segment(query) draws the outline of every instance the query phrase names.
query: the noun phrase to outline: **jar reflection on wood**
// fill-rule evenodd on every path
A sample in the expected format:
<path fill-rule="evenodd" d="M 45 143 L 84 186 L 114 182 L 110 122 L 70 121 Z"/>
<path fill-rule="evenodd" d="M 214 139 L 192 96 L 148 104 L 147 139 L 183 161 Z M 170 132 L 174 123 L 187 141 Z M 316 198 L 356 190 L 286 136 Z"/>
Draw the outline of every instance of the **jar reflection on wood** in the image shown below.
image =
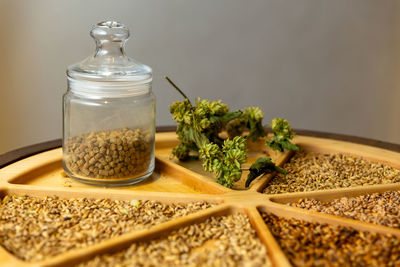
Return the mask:
<path fill-rule="evenodd" d="M 121 186 L 136 183 L 151 175 L 154 168 L 155 103 L 154 97 L 151 91 L 152 69 L 124 55 L 124 44 L 129 36 L 129 30 L 123 25 L 116 22 L 104 22 L 98 24 L 92 29 L 91 34 L 97 45 L 96 53 L 92 56 L 79 63 L 70 66 L 67 71 L 68 79 L 68 89 L 64 96 L 63 114 L 64 118 L 63 139 L 63 166 L 68 175 L 81 181 L 87 183 L 105 186 Z"/>

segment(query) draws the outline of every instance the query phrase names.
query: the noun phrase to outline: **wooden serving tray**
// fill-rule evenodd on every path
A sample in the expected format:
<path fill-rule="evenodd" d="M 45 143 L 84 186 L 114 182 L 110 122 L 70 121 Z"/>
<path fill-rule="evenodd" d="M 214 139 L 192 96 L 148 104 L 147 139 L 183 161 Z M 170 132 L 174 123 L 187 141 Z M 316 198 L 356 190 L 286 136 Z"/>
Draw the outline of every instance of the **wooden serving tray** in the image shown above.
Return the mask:
<path fill-rule="evenodd" d="M 260 212 L 267 212 L 280 216 L 336 225 L 348 226 L 361 230 L 383 233 L 390 233 L 400 237 L 400 230 L 352 220 L 287 206 L 286 203 L 298 200 L 300 198 L 314 198 L 326 201 L 345 196 L 353 196 L 390 190 L 400 190 L 400 183 L 357 187 L 302 193 L 290 193 L 275 195 L 267 195 L 261 193 L 271 176 L 256 179 L 247 190 L 243 187 L 243 179 L 235 185 L 235 189 L 228 189 L 216 183 L 212 175 L 203 171 L 199 162 L 191 162 L 181 163 L 171 157 L 171 150 L 178 142 L 175 132 L 156 133 L 156 169 L 153 175 L 145 181 L 130 187 L 104 188 L 85 185 L 66 177 L 62 170 L 62 148 L 56 148 L 19 160 L 0 169 L 0 198 L 7 194 L 38 196 L 36 197 L 55 196 L 62 198 L 84 197 L 89 198 L 107 198 L 121 200 L 155 200 L 165 203 L 184 203 L 201 200 L 220 204 L 208 209 L 153 226 L 149 229 L 136 231 L 81 249 L 75 249 L 40 262 L 24 262 L 0 247 L 0 266 L 69 266 L 89 259 L 98 254 L 118 251 L 129 246 L 133 242 L 147 240 L 160 236 L 180 227 L 203 221 L 212 216 L 242 213 L 247 215 L 260 240 L 265 244 L 270 258 L 274 266 L 290 266 L 289 262 L 261 217 Z M 331 139 L 305 136 L 299 135 L 294 141 L 305 151 L 328 153 L 340 153 L 359 156 L 371 161 L 384 163 L 400 170 L 400 153 L 382 148 Z M 281 166 L 291 157 L 290 153 L 277 153 L 265 150 L 263 143 L 251 144 L 252 148 L 248 165 L 261 154 L 266 153 L 270 155 L 275 163 Z"/>

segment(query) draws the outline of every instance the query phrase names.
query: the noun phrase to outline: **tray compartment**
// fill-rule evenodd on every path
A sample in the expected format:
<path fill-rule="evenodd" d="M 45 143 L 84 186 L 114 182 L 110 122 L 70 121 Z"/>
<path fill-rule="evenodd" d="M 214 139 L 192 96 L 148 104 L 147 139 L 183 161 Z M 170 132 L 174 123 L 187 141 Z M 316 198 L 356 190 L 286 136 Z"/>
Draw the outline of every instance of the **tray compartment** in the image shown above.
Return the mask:
<path fill-rule="evenodd" d="M 2 198 L 0 210 L 3 223 L 0 228 L 2 233 L 1 243 L 8 250 L 15 254 L 18 258 L 28 261 L 38 261 L 64 253 L 70 250 L 85 248 L 94 244 L 133 232 L 148 229 L 156 225 L 213 207 L 205 201 L 192 203 L 188 200 L 183 204 L 166 204 L 156 201 L 136 200 L 131 197 L 131 201 L 112 200 L 101 198 L 97 199 L 77 198 L 61 198 L 54 196 L 47 198 L 23 194 L 15 194 L 17 190 L 12 193 L 8 190 L 0 192 Z M 26 246 L 30 247 L 24 250 Z"/>
<path fill-rule="evenodd" d="M 332 200 L 344 197 L 355 197 L 367 194 L 380 193 L 388 191 L 396 190 L 400 190 L 400 183 L 396 183 L 392 184 L 385 184 L 368 186 L 364 186 L 348 188 L 335 189 L 327 190 L 323 190 L 308 192 L 288 193 L 286 194 L 270 195 L 269 198 L 272 202 L 283 204 L 297 202 L 301 199 L 306 198 L 310 198 L 315 199 L 319 201 L 326 202 L 332 201 Z"/>
<path fill-rule="evenodd" d="M 288 202 L 286 204 L 297 208 L 301 208 L 305 210 L 319 212 L 324 214 L 328 214 L 344 218 L 347 218 L 368 223 L 400 229 L 400 217 L 398 204 L 400 196 L 400 191 L 395 189 L 400 187 L 399 185 L 394 185 L 384 190 L 381 188 L 375 188 L 371 193 L 364 190 L 341 192 L 343 193 L 332 199 L 332 196 L 319 195 L 319 199 L 318 199 L 312 195 L 304 196 Z M 286 203 L 287 199 L 279 199 L 285 201 Z"/>
<path fill-rule="evenodd" d="M 167 227 L 159 231 L 149 232 L 144 235 L 138 236 L 122 246 L 117 249 L 115 247 L 111 247 L 91 256 L 101 256 L 103 254 L 111 254 L 120 252 L 123 249 L 127 249 L 134 243 L 150 242 L 153 240 L 159 240 L 163 238 L 167 238 L 174 230 L 178 231 L 182 231 L 185 226 L 190 231 L 195 229 L 194 225 L 205 222 L 212 217 L 228 216 L 232 215 L 233 216 L 244 215 L 248 217 L 252 228 L 255 229 L 256 237 L 258 236 L 258 222 L 255 222 L 252 212 L 247 209 L 241 208 L 237 208 L 227 205 L 223 205 L 213 210 L 209 209 L 207 214 L 203 213 L 203 216 L 199 217 L 198 214 L 189 215 L 188 217 L 179 219 L 181 221 L 173 226 Z M 213 250 L 218 244 L 217 239 L 211 238 L 212 234 L 211 232 L 208 240 L 196 247 L 190 249 L 190 253 L 204 253 L 204 249 L 208 249 Z M 80 257 L 78 258 L 71 258 L 68 264 L 77 263 L 90 259 L 91 258 L 84 258 Z M 270 242 L 271 240 L 266 241 L 259 237 L 260 244 L 264 247 L 265 242 Z M 236 229 L 236 232 L 240 232 L 244 229 Z M 245 238 L 244 241 L 244 246 L 248 245 Z M 196 231 L 192 234 L 197 236 Z M 229 222 L 224 222 L 228 225 L 229 225 Z M 238 244 L 241 243 L 239 238 Z M 266 253 L 265 249 L 262 253 Z M 198 227 L 201 229 L 206 230 L 200 227 Z M 207 252 L 206 255 L 210 255 Z M 262 266 L 268 266 L 267 264 Z M 258 218 L 259 214 L 257 214 Z M 171 237 L 169 237 L 170 241 Z"/>
<path fill-rule="evenodd" d="M 309 222 L 323 223 L 332 225 L 337 226 L 350 227 L 360 231 L 366 231 L 375 233 L 386 234 L 391 234 L 400 238 L 400 229 L 395 229 L 390 227 L 379 225 L 369 223 L 337 216 L 313 211 L 276 203 L 270 201 L 262 204 L 257 205 L 258 210 L 262 213 L 266 213 L 271 214 L 285 218 L 289 219 L 291 218 L 300 219 Z"/>
<path fill-rule="evenodd" d="M 280 217 L 270 213 L 263 213 L 262 215 L 271 231 L 283 250 L 294 266 L 335 266 L 344 265 L 377 266 L 397 266 L 400 262 L 400 239 L 396 236 L 367 231 L 359 231 L 353 227 L 335 226 L 329 224 L 316 222 L 304 221 L 292 218 Z"/>
<path fill-rule="evenodd" d="M 389 160 L 381 161 L 382 155 L 395 153 L 390 151 L 364 146 L 360 150 L 356 150 L 358 145 L 354 144 L 350 144 L 344 148 L 345 142 L 334 141 L 328 141 L 317 147 L 306 142 L 307 138 L 303 137 L 298 137 L 295 142 L 300 145 L 302 152 L 297 154 L 288 161 L 283 167 L 290 171 L 286 178 L 288 182 L 285 182 L 282 175 L 275 176 L 265 187 L 263 191 L 266 194 L 277 194 L 307 192 L 371 185 L 396 183 L 400 181 L 400 157 L 397 155 Z M 332 147 L 333 143 L 340 147 Z M 341 154 L 345 156 L 338 156 L 335 154 Z M 354 145 L 356 148 L 351 149 Z M 339 150 L 341 146 L 343 150 Z"/>
<path fill-rule="evenodd" d="M 0 176 L 9 183 L 42 187 L 65 188 L 95 188 L 92 186 L 80 183 L 66 176 L 62 169 L 61 148 L 41 153 L 32 158 L 25 159 L 10 165 L 0 170 Z M 114 187 L 115 190 L 143 191 L 162 192 L 200 193 L 217 193 L 226 192 L 225 188 L 215 190 L 215 183 L 211 184 L 199 184 L 199 179 L 196 173 L 191 174 L 182 169 L 167 165 L 156 158 L 156 168 L 154 173 L 149 178 L 135 186 L 127 187 Z"/>
<path fill-rule="evenodd" d="M 213 186 L 215 191 L 220 191 L 215 193 L 231 191 L 230 190 L 216 183 L 215 176 L 211 173 L 205 171 L 201 165 L 201 161 L 197 160 L 180 161 L 173 157 L 171 153 L 174 147 L 178 144 L 175 133 L 174 134 L 162 133 L 162 139 L 156 147 L 156 154 L 160 161 L 169 166 L 180 166 L 182 170 L 186 170 L 186 173 L 190 173 L 197 176 L 198 179 L 204 184 L 210 185 L 209 191 Z M 292 154 L 291 152 L 287 152 L 283 153 L 270 150 L 265 145 L 265 140 L 264 138 L 254 142 L 248 142 L 248 158 L 246 163 L 242 165 L 243 169 L 247 169 L 260 157 L 270 157 L 275 164 L 282 166 Z M 249 171 L 244 170 L 241 179 L 235 183 L 232 189 L 235 190 L 240 190 L 261 191 L 265 183 L 274 175 L 270 174 L 258 178 L 252 182 L 248 188 L 245 187 L 245 182 Z"/>

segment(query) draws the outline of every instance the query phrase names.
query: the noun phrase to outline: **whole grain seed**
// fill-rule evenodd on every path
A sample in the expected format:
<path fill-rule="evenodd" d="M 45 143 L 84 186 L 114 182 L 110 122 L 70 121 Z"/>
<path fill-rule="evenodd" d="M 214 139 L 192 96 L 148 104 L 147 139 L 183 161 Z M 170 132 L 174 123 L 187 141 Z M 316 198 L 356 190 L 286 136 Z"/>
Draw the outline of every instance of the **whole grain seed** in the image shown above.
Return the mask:
<path fill-rule="evenodd" d="M 248 217 L 241 214 L 209 218 L 204 222 L 184 227 L 174 231 L 165 237 L 144 242 L 135 243 L 125 250 L 112 254 L 105 254 L 97 256 L 89 261 L 83 263 L 78 266 L 118 266 L 122 267 L 129 266 L 233 266 L 272 266 L 267 256 L 266 249 L 257 237 L 255 231 L 251 226 Z"/>
<path fill-rule="evenodd" d="M 43 199 L 34 197 L 6 195 L 0 203 L 0 244 L 7 250 L 22 260 L 40 260 L 57 255 L 72 249 L 85 247 L 104 240 L 135 230 L 143 229 L 175 218 L 208 208 L 212 205 L 204 202 L 196 202 L 184 204 L 164 204 L 152 201 L 125 201 L 105 199 L 92 199 L 82 198 L 60 199 L 56 197 L 47 197 Z"/>
<path fill-rule="evenodd" d="M 360 157 L 356 157 L 339 154 L 333 154 L 327 155 L 307 152 L 296 153 L 284 167 L 288 173 L 285 179 L 282 174 L 278 174 L 269 182 L 263 192 L 269 194 L 313 191 L 358 186 L 378 184 L 383 184 L 400 182 L 400 170 L 391 167 L 380 163 L 374 163 L 364 160 Z"/>
<path fill-rule="evenodd" d="M 63 159 L 66 166 L 74 175 L 82 176 L 92 178 L 100 178 L 104 179 L 117 178 L 127 178 L 139 176 L 148 170 L 151 159 L 153 148 L 153 141 L 150 133 L 137 129 L 134 130 L 126 127 L 122 129 L 93 132 L 72 137 L 66 141 L 65 149 Z"/>
<path fill-rule="evenodd" d="M 261 214 L 273 235 L 277 240 L 283 251 L 294 266 L 400 266 L 400 239 L 391 235 L 387 235 L 367 232 L 362 232 L 352 228 L 339 226 L 335 227 L 327 224 L 312 223 L 294 219 L 288 219 L 269 214 Z"/>
<path fill-rule="evenodd" d="M 383 193 L 378 193 L 363 195 L 355 197 L 345 197 L 328 202 L 324 202 L 311 199 L 301 199 L 296 203 L 290 203 L 289 205 L 319 212 L 348 218 L 362 221 L 396 228 L 400 228 L 400 191 L 388 191 Z"/>

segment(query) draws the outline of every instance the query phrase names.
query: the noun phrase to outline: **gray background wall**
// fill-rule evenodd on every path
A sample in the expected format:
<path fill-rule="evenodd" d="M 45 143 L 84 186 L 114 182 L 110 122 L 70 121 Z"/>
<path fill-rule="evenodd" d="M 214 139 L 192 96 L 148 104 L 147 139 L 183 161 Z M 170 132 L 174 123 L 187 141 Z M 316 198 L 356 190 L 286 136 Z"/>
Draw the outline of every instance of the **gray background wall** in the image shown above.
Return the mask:
<path fill-rule="evenodd" d="M 337 0 L 333 1 L 311 0 L 284 1 L 280 0 L 207 0 L 79 1 L 54 1 L 46 0 L 26 1 L 0 0 L 0 126 L 0 153 L 31 144 L 61 137 L 61 97 L 66 88 L 65 70 L 68 65 L 81 60 L 93 52 L 94 44 L 89 35 L 90 27 L 97 22 L 112 19 L 122 21 L 131 29 L 132 37 L 127 46 L 127 53 L 134 58 L 153 67 L 155 77 L 153 89 L 157 97 L 157 125 L 173 124 L 167 107 L 180 96 L 162 79 L 163 75 L 168 75 L 193 98 L 221 99 L 233 108 L 240 108 L 252 105 L 263 107 L 266 123 L 274 117 L 281 116 L 289 119 L 296 128 L 343 133 L 400 143 L 400 75 L 400 1 L 352 0 Z"/>

